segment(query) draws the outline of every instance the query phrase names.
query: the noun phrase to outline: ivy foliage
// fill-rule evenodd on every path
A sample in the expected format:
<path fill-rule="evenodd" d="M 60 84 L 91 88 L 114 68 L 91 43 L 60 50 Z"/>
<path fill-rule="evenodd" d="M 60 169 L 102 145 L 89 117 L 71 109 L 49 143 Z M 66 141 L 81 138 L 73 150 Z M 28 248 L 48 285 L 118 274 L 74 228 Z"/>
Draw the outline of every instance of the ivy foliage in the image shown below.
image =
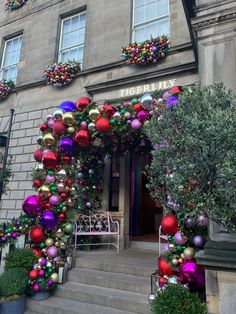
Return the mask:
<path fill-rule="evenodd" d="M 170 201 L 175 204 L 175 208 L 180 224 L 185 222 L 187 217 L 196 217 L 203 212 L 229 230 L 235 230 L 235 225 L 231 222 L 236 213 L 235 201 L 236 181 L 236 139 L 235 135 L 236 125 L 236 97 L 231 91 L 227 91 L 221 82 L 208 86 L 196 85 L 190 89 L 185 88 L 180 96 L 180 104 L 172 108 L 167 108 L 157 117 L 152 118 L 145 128 L 146 134 L 153 146 L 152 155 L 152 162 L 148 170 L 149 180 L 148 186 L 154 199 L 160 199 L 165 207 L 170 210 Z"/>

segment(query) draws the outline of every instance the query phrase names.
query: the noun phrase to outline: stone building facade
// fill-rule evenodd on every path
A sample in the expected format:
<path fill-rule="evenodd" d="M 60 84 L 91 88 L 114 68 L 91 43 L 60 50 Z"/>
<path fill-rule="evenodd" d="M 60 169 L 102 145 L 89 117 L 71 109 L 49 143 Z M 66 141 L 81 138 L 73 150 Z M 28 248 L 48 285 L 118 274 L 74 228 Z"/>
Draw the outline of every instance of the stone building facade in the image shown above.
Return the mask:
<path fill-rule="evenodd" d="M 53 112 L 56 107 L 63 101 L 68 100 L 76 101 L 79 97 L 86 96 L 92 97 L 98 103 L 102 103 L 106 100 L 112 103 L 141 95 L 145 92 L 165 89 L 174 85 L 188 85 L 199 81 L 198 66 L 181 0 L 142 1 L 122 0 L 112 0 L 108 1 L 100 0 L 53 0 L 49 1 L 41 0 L 29 1 L 21 8 L 12 12 L 4 11 L 5 0 L 0 0 L 0 58 L 2 66 L 7 41 L 21 35 L 21 48 L 19 56 L 16 90 L 4 101 L 0 102 L 1 132 L 6 128 L 10 108 L 15 108 L 15 113 L 10 143 L 10 153 L 13 157 L 13 168 L 14 176 L 9 185 L 10 191 L 2 198 L 0 214 L 0 219 L 5 220 L 19 215 L 23 199 L 28 195 L 32 194 L 31 172 L 35 165 L 33 153 L 37 148 L 36 138 L 39 133 L 39 127 L 46 115 Z M 134 8 L 137 3 L 146 5 L 150 2 L 167 6 L 166 18 L 169 24 L 171 47 L 167 57 L 158 64 L 144 67 L 128 66 L 121 57 L 121 47 L 125 46 L 133 40 L 134 33 Z M 58 55 L 60 51 L 60 38 L 62 24 L 65 19 L 84 13 L 86 17 L 83 57 L 83 67 L 73 83 L 64 89 L 56 89 L 46 85 L 42 78 L 44 67 L 58 61 Z M 123 245 L 128 245 L 130 238 L 130 231 L 133 223 L 130 219 L 130 184 L 126 177 L 130 170 L 129 157 L 123 157 L 120 162 L 118 209 L 113 216 L 121 221 Z M 104 209 L 108 209 L 109 205 L 108 195 L 109 177 L 109 165 L 105 171 L 106 187 L 104 193 Z"/>

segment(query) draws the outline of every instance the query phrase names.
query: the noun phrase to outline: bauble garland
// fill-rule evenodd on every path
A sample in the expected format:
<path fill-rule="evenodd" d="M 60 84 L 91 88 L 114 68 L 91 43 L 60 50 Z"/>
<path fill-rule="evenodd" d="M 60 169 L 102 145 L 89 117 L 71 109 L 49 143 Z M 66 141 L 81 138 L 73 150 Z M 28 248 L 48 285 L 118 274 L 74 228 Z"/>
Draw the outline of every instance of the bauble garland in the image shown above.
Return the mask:
<path fill-rule="evenodd" d="M 26 0 L 8 0 L 5 4 L 7 10 L 14 10 L 18 9 L 24 5 L 26 5 L 24 4 L 28 1 Z"/>
<path fill-rule="evenodd" d="M 7 98 L 14 89 L 15 85 L 13 81 L 9 80 L 8 80 L 2 79 L 4 80 L 0 80 L 0 101 L 1 101 Z"/>

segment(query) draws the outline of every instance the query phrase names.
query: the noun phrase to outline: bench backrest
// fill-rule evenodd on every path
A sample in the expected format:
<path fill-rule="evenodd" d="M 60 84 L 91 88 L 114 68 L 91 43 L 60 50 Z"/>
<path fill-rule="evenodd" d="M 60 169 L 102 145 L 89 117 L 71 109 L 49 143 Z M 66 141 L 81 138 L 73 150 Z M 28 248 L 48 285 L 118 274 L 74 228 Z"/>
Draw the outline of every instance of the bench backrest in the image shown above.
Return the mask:
<path fill-rule="evenodd" d="M 77 217 L 77 222 L 76 220 L 75 226 L 76 230 L 74 230 L 75 232 L 80 233 L 84 232 L 91 233 L 95 233 L 102 232 L 100 233 L 106 232 L 119 231 L 114 229 L 117 225 L 116 223 L 112 221 L 112 218 L 109 212 L 99 212 L 99 213 L 88 215 L 79 214 Z"/>

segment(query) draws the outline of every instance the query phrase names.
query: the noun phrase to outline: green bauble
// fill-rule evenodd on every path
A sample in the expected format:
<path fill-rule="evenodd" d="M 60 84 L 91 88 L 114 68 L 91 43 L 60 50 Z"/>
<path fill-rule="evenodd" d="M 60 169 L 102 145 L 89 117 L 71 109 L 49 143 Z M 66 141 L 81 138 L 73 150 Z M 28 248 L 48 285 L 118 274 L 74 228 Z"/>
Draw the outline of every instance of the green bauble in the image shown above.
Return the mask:
<path fill-rule="evenodd" d="M 45 243 L 43 242 L 40 243 L 40 248 L 44 248 L 45 247 Z"/>
<path fill-rule="evenodd" d="M 48 175 L 52 175 L 50 176 L 54 175 L 54 171 L 53 170 L 49 170 L 48 173 Z"/>
<path fill-rule="evenodd" d="M 138 99 L 137 98 L 133 98 L 131 101 L 131 104 L 134 105 L 137 103 L 138 103 Z"/>
<path fill-rule="evenodd" d="M 57 192 L 57 188 L 58 187 L 55 186 L 51 187 L 51 191 L 55 192 L 56 190 Z"/>
<path fill-rule="evenodd" d="M 71 224 L 66 224 L 64 228 L 64 232 L 67 234 L 71 234 L 73 229 L 73 225 Z"/>

